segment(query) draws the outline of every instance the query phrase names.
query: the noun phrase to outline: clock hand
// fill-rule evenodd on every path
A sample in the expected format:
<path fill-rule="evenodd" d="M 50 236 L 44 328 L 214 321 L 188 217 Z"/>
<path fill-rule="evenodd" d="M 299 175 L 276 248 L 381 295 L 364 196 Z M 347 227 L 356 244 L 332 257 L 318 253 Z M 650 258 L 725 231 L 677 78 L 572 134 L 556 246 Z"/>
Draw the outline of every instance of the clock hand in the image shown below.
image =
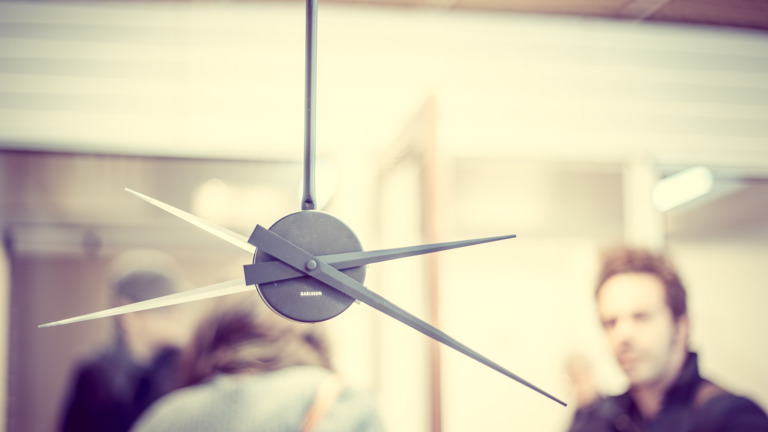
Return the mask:
<path fill-rule="evenodd" d="M 141 199 L 162 209 L 234 245 L 252 254 L 255 253 L 255 247 L 248 243 L 246 237 L 242 235 L 204 220 L 186 212 L 135 191 L 125 187 L 126 191 Z"/>
<path fill-rule="evenodd" d="M 210 298 L 249 291 L 254 289 L 246 284 L 244 279 L 237 279 L 168 295 L 148 300 L 104 310 L 88 314 L 66 319 L 45 324 L 39 325 L 38 328 L 50 327 L 118 315 L 168 306 Z"/>
<path fill-rule="evenodd" d="M 446 250 L 502 240 L 517 237 L 514 235 L 494 237 L 432 244 L 372 251 L 366 251 L 342 253 L 317 257 L 337 269 L 344 269 L 379 262 L 413 256 L 431 253 Z"/>
<path fill-rule="evenodd" d="M 442 331 L 409 313 L 383 297 L 369 290 L 363 285 L 334 268 L 327 263 L 298 247 L 276 234 L 258 225 L 248 241 L 264 252 L 318 280 L 380 311 L 422 333 L 503 374 L 555 401 L 565 406 L 564 402 L 466 346 Z"/>
<path fill-rule="evenodd" d="M 374 263 L 430 253 L 517 237 L 514 235 L 493 237 L 432 244 L 372 251 L 365 251 L 333 254 L 318 256 L 317 258 L 337 269 L 342 270 Z M 279 261 L 267 261 L 243 266 L 246 280 L 249 285 L 273 282 L 306 276 L 303 272 L 294 269 Z"/>

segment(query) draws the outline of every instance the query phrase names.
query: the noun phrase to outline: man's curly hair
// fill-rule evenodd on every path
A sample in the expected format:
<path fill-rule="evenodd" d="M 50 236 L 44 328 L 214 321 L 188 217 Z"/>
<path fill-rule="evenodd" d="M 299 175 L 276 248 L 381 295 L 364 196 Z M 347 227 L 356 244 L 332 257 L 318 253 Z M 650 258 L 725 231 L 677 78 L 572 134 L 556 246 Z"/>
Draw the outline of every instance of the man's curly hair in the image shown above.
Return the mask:
<path fill-rule="evenodd" d="M 601 288 L 608 279 L 615 275 L 625 273 L 641 273 L 650 274 L 658 278 L 663 284 L 665 291 L 666 302 L 670 309 L 675 320 L 686 314 L 687 310 L 686 301 L 686 292 L 677 272 L 667 257 L 662 254 L 657 254 L 642 248 L 619 247 L 605 251 L 602 258 L 603 263 L 597 282 L 595 296 L 597 297 Z"/>

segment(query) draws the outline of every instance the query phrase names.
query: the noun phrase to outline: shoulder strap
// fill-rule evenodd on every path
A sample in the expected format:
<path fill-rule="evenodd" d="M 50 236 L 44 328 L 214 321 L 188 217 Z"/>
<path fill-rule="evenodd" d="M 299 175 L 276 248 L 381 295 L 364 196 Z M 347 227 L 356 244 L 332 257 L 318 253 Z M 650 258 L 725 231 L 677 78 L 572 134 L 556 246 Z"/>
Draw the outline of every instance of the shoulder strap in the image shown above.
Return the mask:
<path fill-rule="evenodd" d="M 344 387 L 341 378 L 335 374 L 328 374 L 321 382 L 317 390 L 314 401 L 305 415 L 300 431 L 303 432 L 311 432 L 327 413 L 338 397 Z"/>

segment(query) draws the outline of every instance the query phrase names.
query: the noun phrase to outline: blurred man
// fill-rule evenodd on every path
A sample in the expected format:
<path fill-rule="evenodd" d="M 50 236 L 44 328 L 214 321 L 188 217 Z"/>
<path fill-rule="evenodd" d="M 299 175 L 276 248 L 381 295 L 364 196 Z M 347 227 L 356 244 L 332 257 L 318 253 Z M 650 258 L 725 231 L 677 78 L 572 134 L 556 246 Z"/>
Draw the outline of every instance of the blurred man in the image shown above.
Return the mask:
<path fill-rule="evenodd" d="M 115 317 L 115 337 L 112 345 L 78 366 L 74 374 L 64 407 L 61 430 L 84 432 L 92 431 L 117 432 L 127 431 L 138 417 L 152 402 L 176 387 L 179 346 L 186 342 L 189 326 L 178 308 L 162 308 L 155 310 L 136 312 Z M 133 303 L 173 293 L 179 290 L 182 278 L 175 264 L 169 257 L 154 251 L 134 250 L 123 254 L 114 260 L 111 266 L 111 283 L 114 306 Z"/>
<path fill-rule="evenodd" d="M 638 249 L 618 249 L 606 255 L 597 285 L 596 296 L 599 315 L 610 347 L 629 382 L 629 390 L 622 395 L 594 400 L 592 404 L 580 407 L 570 432 L 632 431 L 685 432 L 768 432 L 768 417 L 755 403 L 746 398 L 735 395 L 699 376 L 697 355 L 688 349 L 689 328 L 685 290 L 675 270 L 662 256 Z"/>

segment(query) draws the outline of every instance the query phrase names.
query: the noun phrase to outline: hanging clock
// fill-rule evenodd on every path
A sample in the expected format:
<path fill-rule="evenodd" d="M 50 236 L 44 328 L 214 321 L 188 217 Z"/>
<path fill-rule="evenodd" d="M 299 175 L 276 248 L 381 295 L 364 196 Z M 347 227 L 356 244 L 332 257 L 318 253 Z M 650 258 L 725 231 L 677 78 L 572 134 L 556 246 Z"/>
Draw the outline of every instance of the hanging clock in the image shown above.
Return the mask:
<path fill-rule="evenodd" d="M 316 210 L 314 186 L 315 152 L 317 0 L 307 0 L 304 165 L 303 193 L 300 211 L 281 218 L 268 229 L 258 224 L 248 238 L 133 190 L 125 189 L 130 193 L 252 254 L 252 262 L 245 265 L 243 278 L 45 324 L 38 327 L 50 327 L 183 303 L 208 298 L 255 290 L 272 311 L 288 319 L 309 323 L 327 320 L 340 314 L 357 300 L 440 342 L 563 405 L 564 402 L 470 348 L 434 326 L 420 319 L 364 286 L 365 268 L 368 264 L 513 238 L 511 235 L 372 251 L 364 251 L 354 232 L 339 219 L 328 213 Z"/>

